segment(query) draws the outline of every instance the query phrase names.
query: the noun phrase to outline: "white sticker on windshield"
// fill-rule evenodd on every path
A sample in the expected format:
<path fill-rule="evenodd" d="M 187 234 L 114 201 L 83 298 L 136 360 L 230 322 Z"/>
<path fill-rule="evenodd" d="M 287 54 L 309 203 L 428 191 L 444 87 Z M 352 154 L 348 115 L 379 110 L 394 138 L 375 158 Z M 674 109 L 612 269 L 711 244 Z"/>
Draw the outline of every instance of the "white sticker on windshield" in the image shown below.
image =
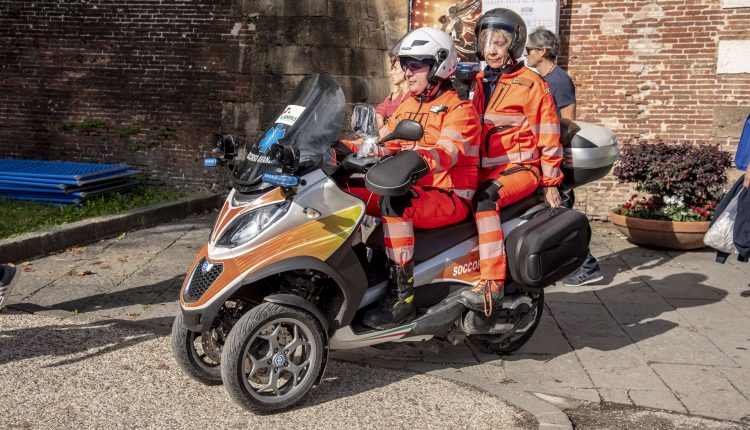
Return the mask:
<path fill-rule="evenodd" d="M 295 105 L 288 105 L 281 114 L 279 118 L 274 122 L 287 125 L 293 125 L 297 121 L 304 111 L 306 107 Z"/>

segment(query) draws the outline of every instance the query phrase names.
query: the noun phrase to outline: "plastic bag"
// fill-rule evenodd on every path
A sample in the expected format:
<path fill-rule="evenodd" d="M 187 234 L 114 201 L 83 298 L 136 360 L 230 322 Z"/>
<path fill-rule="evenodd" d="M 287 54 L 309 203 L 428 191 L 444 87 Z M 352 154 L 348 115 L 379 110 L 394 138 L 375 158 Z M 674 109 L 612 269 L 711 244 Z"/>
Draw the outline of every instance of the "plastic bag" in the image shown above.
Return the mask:
<path fill-rule="evenodd" d="M 363 140 L 359 147 L 359 150 L 357 154 L 357 158 L 363 158 L 373 156 L 379 156 L 379 146 L 377 142 L 377 137 L 367 136 Z"/>
<path fill-rule="evenodd" d="M 740 194 L 738 191 L 728 205 L 704 236 L 704 244 L 718 251 L 729 253 L 735 253 L 737 251 L 734 245 L 733 234 L 734 224 L 737 212 L 737 202 Z"/>

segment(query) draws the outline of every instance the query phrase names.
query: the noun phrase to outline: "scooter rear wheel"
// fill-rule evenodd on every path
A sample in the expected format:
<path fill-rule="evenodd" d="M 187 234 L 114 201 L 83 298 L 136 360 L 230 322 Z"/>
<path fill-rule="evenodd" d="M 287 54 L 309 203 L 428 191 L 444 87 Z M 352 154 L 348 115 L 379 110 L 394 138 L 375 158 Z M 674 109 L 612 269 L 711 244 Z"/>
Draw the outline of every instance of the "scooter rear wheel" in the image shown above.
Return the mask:
<path fill-rule="evenodd" d="M 232 399 L 244 408 L 257 413 L 276 412 L 290 407 L 303 398 L 316 382 L 324 368 L 326 357 L 324 331 L 316 317 L 301 309 L 272 303 L 264 303 L 247 312 L 231 330 L 223 348 L 221 374 L 225 388 Z"/>
<path fill-rule="evenodd" d="M 473 335 L 468 337 L 468 340 L 482 352 L 501 355 L 510 353 L 520 348 L 531 338 L 540 322 L 543 313 L 544 305 L 544 294 L 542 289 L 533 301 L 533 305 L 528 312 L 535 312 L 532 323 L 526 328 L 521 328 L 515 332 L 509 337 L 501 341 L 496 340 L 503 335 Z M 519 318 L 523 318 L 529 313 L 526 313 Z"/>
<path fill-rule="evenodd" d="M 220 365 L 220 363 L 214 361 L 209 358 L 205 351 L 200 351 L 196 348 L 203 348 L 203 343 L 202 334 L 190 331 L 185 327 L 182 313 L 178 313 L 172 326 L 171 343 L 172 350 L 176 361 L 185 373 L 192 378 L 206 385 L 218 385 L 222 383 Z"/>

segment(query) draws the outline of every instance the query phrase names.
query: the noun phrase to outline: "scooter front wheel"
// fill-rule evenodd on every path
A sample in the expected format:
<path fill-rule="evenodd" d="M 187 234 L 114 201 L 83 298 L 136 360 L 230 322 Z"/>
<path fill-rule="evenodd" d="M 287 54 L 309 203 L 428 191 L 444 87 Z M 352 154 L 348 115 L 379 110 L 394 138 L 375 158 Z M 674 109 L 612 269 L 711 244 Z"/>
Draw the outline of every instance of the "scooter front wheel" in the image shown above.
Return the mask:
<path fill-rule="evenodd" d="M 224 386 L 231 398 L 243 407 L 251 411 L 265 413 L 279 411 L 290 407 L 303 398 L 316 382 L 324 367 L 326 358 L 323 328 L 314 316 L 297 308 L 271 303 L 264 303 L 247 312 L 231 330 L 223 348 L 221 373 Z"/>
<path fill-rule="evenodd" d="M 204 348 L 206 344 L 202 338 L 203 334 L 190 331 L 185 327 L 184 318 L 181 312 L 176 317 L 173 324 L 171 338 L 171 347 L 176 361 L 186 374 L 192 378 L 206 385 L 218 385 L 222 383 L 220 365 L 220 363 L 211 359 L 205 350 L 198 351 Z"/>

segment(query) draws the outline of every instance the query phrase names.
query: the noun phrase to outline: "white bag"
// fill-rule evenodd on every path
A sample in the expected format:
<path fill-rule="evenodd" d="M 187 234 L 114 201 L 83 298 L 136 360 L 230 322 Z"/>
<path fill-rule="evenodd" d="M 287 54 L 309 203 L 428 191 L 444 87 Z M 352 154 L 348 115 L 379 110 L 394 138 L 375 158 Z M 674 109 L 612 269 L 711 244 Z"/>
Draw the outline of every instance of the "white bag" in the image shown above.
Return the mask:
<path fill-rule="evenodd" d="M 737 192 L 728 205 L 704 236 L 704 244 L 718 251 L 729 253 L 733 253 L 737 252 L 733 239 L 733 229 L 737 211 L 737 206 L 738 198 L 741 192 Z"/>

